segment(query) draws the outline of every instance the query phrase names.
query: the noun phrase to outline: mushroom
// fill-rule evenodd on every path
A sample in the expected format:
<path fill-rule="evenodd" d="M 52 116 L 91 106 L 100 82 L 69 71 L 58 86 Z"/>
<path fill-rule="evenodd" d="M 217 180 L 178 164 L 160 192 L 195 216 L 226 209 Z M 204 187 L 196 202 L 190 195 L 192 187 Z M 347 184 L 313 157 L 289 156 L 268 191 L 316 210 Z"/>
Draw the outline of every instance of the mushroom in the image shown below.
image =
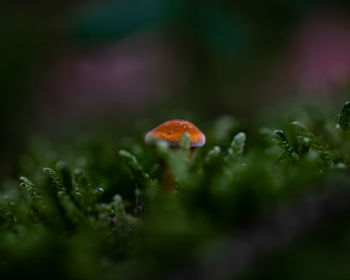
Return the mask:
<path fill-rule="evenodd" d="M 173 120 L 167 121 L 161 124 L 146 134 L 145 138 L 145 142 L 148 143 L 153 139 L 156 139 L 168 142 L 170 147 L 177 148 L 179 147 L 182 136 L 187 132 L 190 138 L 190 154 L 189 156 L 192 160 L 193 153 L 196 148 L 204 145 L 206 140 L 205 136 L 193 123 L 183 120 L 177 120 Z"/>
<path fill-rule="evenodd" d="M 145 142 L 148 143 L 155 139 L 164 141 L 168 143 L 171 148 L 179 148 L 181 139 L 184 134 L 188 133 L 190 140 L 190 150 L 189 159 L 191 160 L 194 152 L 196 148 L 204 145 L 206 140 L 205 136 L 193 123 L 179 119 L 164 122 L 147 133 L 145 137 Z M 164 174 L 164 183 L 167 189 L 173 190 L 175 186 L 174 178 L 171 171 L 167 169 Z"/>

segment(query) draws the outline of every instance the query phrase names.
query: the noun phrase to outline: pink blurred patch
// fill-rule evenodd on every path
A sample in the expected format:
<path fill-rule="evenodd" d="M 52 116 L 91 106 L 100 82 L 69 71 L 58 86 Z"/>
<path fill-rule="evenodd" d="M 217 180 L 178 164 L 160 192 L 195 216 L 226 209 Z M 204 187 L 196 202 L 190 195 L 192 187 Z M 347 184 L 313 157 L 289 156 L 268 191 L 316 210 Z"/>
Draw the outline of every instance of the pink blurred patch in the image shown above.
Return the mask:
<path fill-rule="evenodd" d="M 179 86 L 182 77 L 181 64 L 176 51 L 170 43 L 153 36 L 142 35 L 110 45 L 90 50 L 72 52 L 56 62 L 45 86 L 46 95 L 45 102 L 59 114 L 70 115 L 81 115 L 92 112 L 99 112 L 111 109 L 124 111 L 129 110 L 138 110 L 148 107 L 161 98 L 164 93 L 170 93 Z"/>
<path fill-rule="evenodd" d="M 299 30 L 296 35 L 295 42 L 292 46 L 292 52 L 289 71 L 289 81 L 300 89 L 311 92 L 330 92 L 350 82 L 350 20 L 337 13 L 320 13 L 313 16 L 301 25 Z"/>

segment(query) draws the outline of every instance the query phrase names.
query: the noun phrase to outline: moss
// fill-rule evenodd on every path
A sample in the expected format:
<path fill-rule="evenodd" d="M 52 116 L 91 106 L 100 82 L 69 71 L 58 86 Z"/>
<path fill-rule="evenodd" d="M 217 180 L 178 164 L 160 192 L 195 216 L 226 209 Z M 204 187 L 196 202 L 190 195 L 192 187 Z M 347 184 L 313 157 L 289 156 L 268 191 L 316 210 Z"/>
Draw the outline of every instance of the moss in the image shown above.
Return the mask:
<path fill-rule="evenodd" d="M 36 139 L 28 152 L 18 160 L 18 180 L 9 180 L 2 183 L 0 199 L 0 271 L 3 279 L 17 279 L 21 277 L 80 279 L 120 278 L 130 279 L 169 275 L 188 266 L 201 268 L 200 264 L 220 256 L 221 250 L 228 238 L 236 241 L 238 250 L 240 237 L 248 238 L 244 233 L 250 228 L 257 227 L 279 209 L 287 207 L 312 194 L 317 198 L 337 191 L 347 191 L 339 184 L 346 181 L 349 164 L 348 120 L 350 115 L 347 102 L 337 121 L 335 113 L 316 115 L 305 110 L 291 120 L 284 116 L 276 115 L 277 121 L 257 129 L 257 123 L 242 124 L 230 117 L 221 118 L 202 129 L 207 132 L 207 145 L 197 150 L 191 163 L 188 158 L 189 150 L 185 137 L 179 150 L 172 150 L 163 143 L 156 142 L 149 146 L 144 145 L 142 137 L 130 141 L 120 140 L 120 144 L 115 144 L 115 139 L 100 139 L 82 142 L 78 141 L 62 146 L 54 147 L 45 141 Z M 316 207 L 315 216 L 320 215 L 315 227 L 310 229 L 302 223 L 297 224 L 298 230 L 293 238 L 273 246 L 272 239 L 285 236 L 277 230 L 277 236 L 264 236 L 262 241 L 269 245 L 263 250 L 266 262 L 273 261 L 281 247 L 284 264 L 277 274 L 269 264 L 262 271 L 267 278 L 280 277 L 288 270 L 286 251 L 291 250 L 291 260 L 298 254 L 308 256 L 313 254 L 314 244 L 303 251 L 300 245 L 293 247 L 293 240 L 300 238 L 310 239 L 323 221 L 323 212 Z M 170 193 L 164 190 L 161 179 L 164 166 L 171 169 L 176 182 L 176 190 Z M 258 277 L 261 268 L 248 258 L 244 266 L 238 271 L 241 276 L 250 268 L 248 278 Z M 312 275 L 317 266 L 313 264 L 308 272 L 300 265 L 293 275 Z M 287 210 L 286 218 L 282 215 L 276 228 L 283 228 L 290 214 Z M 231 276 L 238 274 L 223 265 L 212 270 L 228 271 Z M 345 207 L 334 213 L 335 217 L 349 210 Z M 258 245 L 252 255 L 261 256 Z M 318 262 L 328 262 L 326 256 Z M 328 242 L 325 236 L 320 242 Z M 304 234 L 305 227 L 308 235 Z"/>

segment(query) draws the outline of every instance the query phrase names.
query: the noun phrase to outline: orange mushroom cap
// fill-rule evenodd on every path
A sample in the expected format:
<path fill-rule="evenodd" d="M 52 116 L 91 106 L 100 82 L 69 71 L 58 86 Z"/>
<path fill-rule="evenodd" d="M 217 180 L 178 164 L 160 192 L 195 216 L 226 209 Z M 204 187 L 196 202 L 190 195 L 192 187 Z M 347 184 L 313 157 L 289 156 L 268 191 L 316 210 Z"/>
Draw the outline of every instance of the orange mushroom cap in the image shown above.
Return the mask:
<path fill-rule="evenodd" d="M 152 139 L 156 139 L 165 141 L 169 143 L 173 147 L 178 147 L 182 137 L 187 131 L 190 137 L 190 144 L 191 148 L 203 146 L 206 140 L 205 136 L 193 123 L 183 120 L 179 119 L 177 120 L 173 120 L 167 121 L 161 124 L 146 134 L 145 138 L 146 144 Z"/>

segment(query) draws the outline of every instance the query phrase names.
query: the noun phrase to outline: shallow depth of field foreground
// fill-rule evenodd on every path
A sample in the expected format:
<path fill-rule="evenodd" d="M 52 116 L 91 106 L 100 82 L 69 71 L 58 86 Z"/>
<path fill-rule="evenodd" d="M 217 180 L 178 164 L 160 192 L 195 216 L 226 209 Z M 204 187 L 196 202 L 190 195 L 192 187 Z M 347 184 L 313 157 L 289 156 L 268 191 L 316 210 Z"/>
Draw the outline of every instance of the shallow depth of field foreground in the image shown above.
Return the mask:
<path fill-rule="evenodd" d="M 243 124 L 227 116 L 202 126 L 207 133 L 207 145 L 196 150 L 193 159 L 189 159 L 190 142 L 187 133 L 181 140 L 179 148 L 169 148 L 166 142 L 154 141 L 150 146 L 144 143 L 142 128 L 138 136 L 121 140 L 116 143 L 114 139 L 75 141 L 64 147 L 53 147 L 46 141 L 35 139 L 29 152 L 21 156 L 18 167 L 19 179 L 5 181 L 2 186 L 0 205 L 1 273 L 8 279 L 17 279 L 28 275 L 45 278 L 51 276 L 63 279 L 113 279 L 117 276 L 126 279 L 227 279 L 234 277 L 245 279 L 283 277 L 289 279 L 318 275 L 322 279 L 331 273 L 343 279 L 350 271 L 347 266 L 350 228 L 348 217 L 350 213 L 349 164 L 350 102 L 346 102 L 338 117 L 333 111 L 321 114 L 315 107 L 303 111 L 292 120 L 279 118 L 279 127 Z M 170 169 L 174 177 L 176 188 L 169 190 L 162 179 L 165 169 Z"/>

